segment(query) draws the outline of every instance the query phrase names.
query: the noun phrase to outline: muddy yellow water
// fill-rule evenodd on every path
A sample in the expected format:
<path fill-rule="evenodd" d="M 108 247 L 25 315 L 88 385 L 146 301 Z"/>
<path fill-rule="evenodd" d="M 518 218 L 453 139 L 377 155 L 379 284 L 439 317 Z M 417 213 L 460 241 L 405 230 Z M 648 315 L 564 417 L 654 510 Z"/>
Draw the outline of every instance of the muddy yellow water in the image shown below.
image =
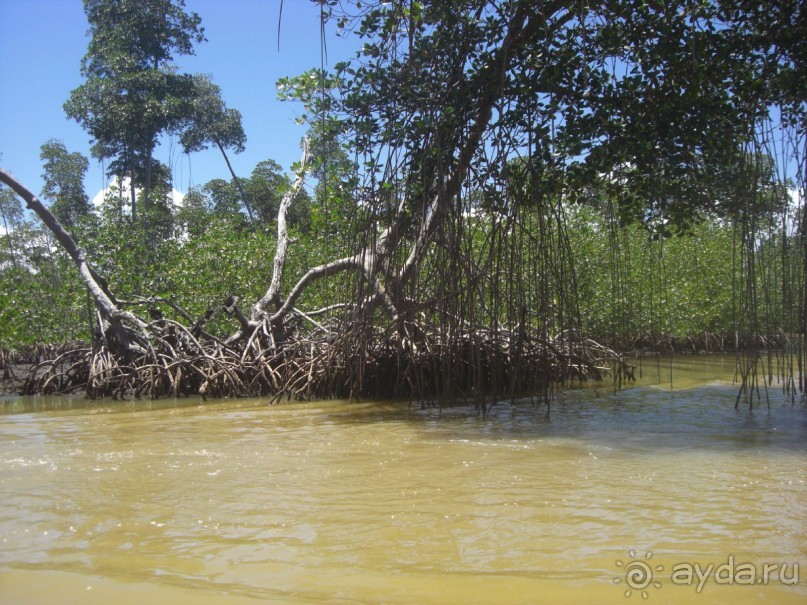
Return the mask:
<path fill-rule="evenodd" d="M 807 603 L 807 410 L 770 389 L 770 406 L 734 411 L 733 359 L 701 357 L 675 360 L 671 389 L 668 360 L 644 362 L 642 385 L 615 392 L 609 386 L 557 394 L 550 409 L 527 402 L 497 404 L 486 419 L 463 407 L 443 411 L 383 403 L 322 402 L 268 407 L 261 401 L 132 403 L 10 398 L 0 402 L 0 603 L 169 603 L 176 604 L 307 603 L 471 604 L 476 603 Z"/>

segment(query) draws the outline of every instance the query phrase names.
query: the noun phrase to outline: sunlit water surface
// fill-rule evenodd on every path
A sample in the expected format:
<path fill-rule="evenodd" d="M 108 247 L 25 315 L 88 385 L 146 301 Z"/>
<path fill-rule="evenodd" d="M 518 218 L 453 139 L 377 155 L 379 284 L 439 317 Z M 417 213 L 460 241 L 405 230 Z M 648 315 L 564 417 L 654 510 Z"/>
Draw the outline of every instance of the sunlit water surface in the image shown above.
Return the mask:
<path fill-rule="evenodd" d="M 671 361 L 643 362 L 642 385 L 615 392 L 611 385 L 557 394 L 550 409 L 527 402 L 497 404 L 485 419 L 466 406 L 445 410 L 410 408 L 406 404 L 323 402 L 267 407 L 263 401 L 89 402 L 77 399 L 6 399 L 0 401 L 0 602 L 5 603 L 172 603 L 177 604 L 236 603 L 629 603 L 807 603 L 807 410 L 770 389 L 770 407 L 734 409 L 733 358 L 693 357 Z"/>

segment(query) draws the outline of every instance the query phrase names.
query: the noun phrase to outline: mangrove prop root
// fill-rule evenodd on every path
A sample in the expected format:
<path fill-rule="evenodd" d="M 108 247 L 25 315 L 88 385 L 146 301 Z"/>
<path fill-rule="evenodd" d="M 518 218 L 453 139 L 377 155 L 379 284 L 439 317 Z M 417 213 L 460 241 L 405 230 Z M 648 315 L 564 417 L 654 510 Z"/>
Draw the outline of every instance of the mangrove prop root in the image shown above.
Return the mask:
<path fill-rule="evenodd" d="M 102 344 L 91 348 L 80 343 L 26 354 L 38 363 L 32 366 L 23 385 L 23 393 L 60 394 L 83 393 L 90 398 L 111 397 L 120 399 L 195 396 L 210 398 L 248 396 L 267 397 L 272 404 L 284 399 L 367 398 L 389 398 L 428 401 L 442 405 L 455 401 L 472 401 L 483 408 L 498 399 L 542 395 L 560 384 L 601 379 L 612 371 L 622 380 L 632 380 L 632 367 L 613 351 L 577 334 L 566 333 L 551 341 L 502 331 L 471 329 L 447 334 L 405 324 L 399 330 L 371 328 L 338 334 L 316 331 L 282 343 L 273 342 L 271 330 L 261 331 L 239 349 L 191 339 L 183 346 L 178 346 L 177 339 L 153 338 L 151 351 L 123 358 Z"/>

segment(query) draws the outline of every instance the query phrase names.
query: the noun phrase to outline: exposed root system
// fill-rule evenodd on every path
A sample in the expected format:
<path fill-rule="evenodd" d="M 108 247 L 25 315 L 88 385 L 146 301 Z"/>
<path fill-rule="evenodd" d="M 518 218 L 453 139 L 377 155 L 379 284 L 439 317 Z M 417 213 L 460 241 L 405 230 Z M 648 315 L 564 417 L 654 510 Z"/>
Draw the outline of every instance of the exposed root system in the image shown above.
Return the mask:
<path fill-rule="evenodd" d="M 267 329 L 238 349 L 219 344 L 204 345 L 184 339 L 158 339 L 151 351 L 123 360 L 104 346 L 90 347 L 78 344 L 48 354 L 31 368 L 22 388 L 25 394 L 52 394 L 85 393 L 88 397 L 147 398 L 198 396 L 209 398 L 248 396 L 266 397 L 273 403 L 288 399 L 359 398 L 391 398 L 433 402 L 441 405 L 456 401 L 472 402 L 483 407 L 500 398 L 547 395 L 554 387 L 574 381 L 600 380 L 614 371 L 615 380 L 632 380 L 634 368 L 613 351 L 569 331 L 550 341 L 524 333 L 496 332 L 481 329 L 452 333 L 426 332 L 410 323 L 395 331 L 371 329 L 344 333 L 340 336 L 311 334 L 275 346 Z"/>

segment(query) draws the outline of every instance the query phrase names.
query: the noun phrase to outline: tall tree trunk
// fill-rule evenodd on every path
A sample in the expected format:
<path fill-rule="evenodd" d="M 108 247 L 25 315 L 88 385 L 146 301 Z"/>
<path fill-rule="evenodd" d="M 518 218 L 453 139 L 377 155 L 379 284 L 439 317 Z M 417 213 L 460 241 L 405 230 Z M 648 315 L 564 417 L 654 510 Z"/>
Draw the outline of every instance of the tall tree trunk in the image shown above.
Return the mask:
<path fill-rule="evenodd" d="M 254 224 L 255 220 L 251 205 L 247 196 L 243 188 L 240 180 L 235 173 L 223 146 L 217 141 L 215 142 L 223 157 L 229 170 L 238 190 L 248 214 L 251 223 Z"/>
<path fill-rule="evenodd" d="M 800 230 L 799 235 L 801 239 L 802 251 L 802 286 L 801 299 L 797 303 L 801 311 L 800 325 L 797 332 L 801 334 L 801 353 L 799 357 L 799 386 L 803 400 L 807 401 L 807 204 L 803 203 Z M 807 157 L 805 157 L 805 164 L 807 168 Z"/>
<path fill-rule="evenodd" d="M 150 192 L 151 188 L 152 166 L 153 146 L 150 146 L 147 151 L 146 157 L 145 174 L 145 179 L 143 195 L 143 208 L 147 213 L 151 206 Z"/>
<path fill-rule="evenodd" d="M 131 210 L 132 222 L 136 224 L 137 218 L 136 191 L 135 181 L 136 182 L 135 174 L 134 159 L 130 156 L 128 164 L 129 164 L 128 168 L 129 172 L 130 184 Z"/>
<path fill-rule="evenodd" d="M 116 183 L 118 187 L 118 223 L 122 225 L 125 216 L 124 209 L 125 204 L 123 194 L 123 181 L 122 177 L 116 176 Z"/>

